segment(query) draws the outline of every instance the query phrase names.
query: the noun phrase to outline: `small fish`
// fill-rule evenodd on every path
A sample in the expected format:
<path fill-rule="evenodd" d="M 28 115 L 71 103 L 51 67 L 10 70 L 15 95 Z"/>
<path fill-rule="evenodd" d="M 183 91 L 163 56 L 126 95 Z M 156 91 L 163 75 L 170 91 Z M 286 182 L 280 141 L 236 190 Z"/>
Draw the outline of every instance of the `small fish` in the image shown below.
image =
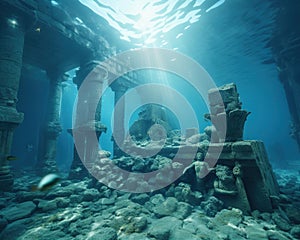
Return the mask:
<path fill-rule="evenodd" d="M 27 144 L 26 147 L 26 151 L 28 152 L 32 152 L 33 150 L 33 145 L 31 144 Z"/>
<path fill-rule="evenodd" d="M 56 184 L 60 179 L 60 177 L 56 174 L 55 174 L 52 173 L 47 175 L 42 178 L 37 186 L 32 186 L 32 191 L 44 191 L 48 190 Z"/>
<path fill-rule="evenodd" d="M 6 160 L 11 161 L 17 160 L 17 157 L 15 156 L 10 155 L 6 157 Z"/>

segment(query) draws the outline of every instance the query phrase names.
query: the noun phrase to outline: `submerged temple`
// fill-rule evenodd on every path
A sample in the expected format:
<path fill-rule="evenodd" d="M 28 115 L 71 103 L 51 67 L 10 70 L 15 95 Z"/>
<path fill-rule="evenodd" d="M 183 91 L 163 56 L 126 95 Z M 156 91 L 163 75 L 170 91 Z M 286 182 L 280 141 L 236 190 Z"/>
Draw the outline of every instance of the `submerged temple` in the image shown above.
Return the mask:
<path fill-rule="evenodd" d="M 1 11 L 0 16 L 0 190 L 11 191 L 14 180 L 6 157 L 10 156 L 14 130 L 22 123 L 25 115 L 17 110 L 18 93 L 22 68 L 27 65 L 33 66 L 46 72 L 49 82 L 48 104 L 44 106 L 46 110 L 46 120 L 40 135 L 38 167 L 40 175 L 56 171 L 56 159 L 57 139 L 62 130 L 60 122 L 60 113 L 63 82 L 67 79 L 66 72 L 75 68 L 79 68 L 73 81 L 79 89 L 87 76 L 91 76 L 98 90 L 90 94 L 88 99 L 80 99 L 97 105 L 95 117 L 89 119 L 90 109 L 84 108 L 87 118 L 76 124 L 76 128 L 68 130 L 71 135 L 83 132 L 96 133 L 97 140 L 108 128 L 101 123 L 101 115 L 102 101 L 98 102 L 97 97 L 102 89 L 106 78 L 116 76 L 129 63 L 111 60 L 109 67 L 98 65 L 103 61 L 116 53 L 105 38 L 96 33 L 89 27 L 77 21 L 59 6 L 53 6 L 50 1 L 36 0 L 25 1 L 21 0 L 2 0 L 0 4 Z M 165 164 L 171 164 L 172 168 L 181 170 L 183 174 L 181 181 L 193 182 L 198 190 L 218 196 L 226 205 L 237 207 L 246 212 L 256 209 L 263 211 L 272 211 L 278 197 L 278 188 L 263 143 L 255 140 L 243 140 L 244 124 L 249 113 L 241 108 L 238 93 L 235 84 L 229 84 L 216 89 L 211 89 L 208 94 L 210 102 L 210 114 L 204 115 L 208 119 L 227 117 L 227 132 L 223 144 L 214 139 L 210 146 L 217 149 L 222 145 L 223 149 L 216 166 L 206 166 L 203 161 L 211 137 L 221 135 L 219 126 L 212 126 L 201 133 L 196 129 L 188 129 L 184 137 L 169 127 L 164 110 L 151 104 L 145 111 L 140 113 L 140 118 L 130 127 L 135 143 L 124 141 L 124 146 L 129 152 L 143 151 L 149 137 L 158 142 L 163 138 L 167 138 L 164 147 L 156 152 L 152 159 L 134 159 L 140 164 L 136 164 L 122 153 L 113 138 L 115 160 L 116 164 L 135 172 L 144 172 L 158 169 Z M 292 134 L 300 145 L 299 135 L 300 115 L 297 91 L 299 90 L 299 53 L 299 37 L 290 41 L 283 36 L 288 23 L 283 22 L 280 26 L 280 32 L 274 37 L 273 46 L 279 71 L 279 77 L 284 86 L 293 119 Z M 141 76 L 133 71 L 120 77 L 110 86 L 115 95 L 113 100 L 115 105 L 127 91 L 141 82 Z M 183 169 L 169 161 L 181 148 L 184 141 L 184 148 L 197 147 L 197 153 L 191 166 Z M 69 177 L 79 179 L 89 175 L 74 147 L 74 158 Z M 125 140 L 124 112 L 120 112 L 114 124 L 112 131 Z M 85 137 L 84 161 L 89 166 L 89 160 L 97 156 L 96 147 L 91 145 Z M 225 106 L 225 112 L 220 113 L 218 103 L 213 101 L 215 92 L 221 93 Z M 152 124 L 164 125 L 168 132 L 151 131 Z M 206 179 L 199 179 L 198 175 L 205 168 L 212 170 Z M 88 75 L 97 67 L 97 75 Z M 100 159 L 109 157 L 110 153 L 105 153 Z M 159 181 L 165 181 L 164 176 L 158 176 Z M 288 9 L 279 16 L 290 14 Z M 94 171 L 102 171 L 101 166 Z M 155 144 L 151 147 L 157 151 Z M 123 179 L 118 175 L 119 182 Z M 189 158 L 183 154 L 182 158 Z"/>
<path fill-rule="evenodd" d="M 244 94 L 238 84 L 225 82 L 220 86 L 208 87 L 206 92 L 208 113 L 202 112 L 197 117 L 206 120 L 205 129 L 200 129 L 200 123 L 190 126 L 181 126 L 177 112 L 157 101 L 150 101 L 133 109 L 131 119 L 126 120 L 131 103 L 127 94 L 137 86 L 147 83 L 149 77 L 142 71 L 134 71 L 131 67 L 134 59 L 118 59 L 117 49 L 107 23 L 76 0 L 0 0 L 0 239 L 78 239 L 145 240 L 161 239 L 166 240 L 229 239 L 300 239 L 300 179 L 298 170 L 272 169 L 265 147 L 264 142 L 244 136 L 248 118 L 256 117 L 252 107 L 241 102 Z M 279 77 L 285 91 L 292 119 L 291 134 L 300 145 L 300 105 L 299 84 L 300 29 L 295 23 L 299 22 L 300 0 L 295 0 L 279 1 L 283 6 L 278 13 L 278 27 L 270 43 L 274 56 L 271 62 L 277 64 Z M 78 89 L 75 110 L 65 107 L 63 97 L 67 97 L 70 84 L 73 95 Z M 105 132 L 111 139 L 112 152 L 99 148 L 99 141 Z M 170 98 L 188 120 L 192 118 L 178 98 Z M 113 112 L 114 124 L 106 124 L 106 110 L 113 107 L 119 110 Z M 60 165 L 64 160 L 60 151 L 73 152 L 73 159 L 66 158 L 71 168 Z M 65 117 L 73 114 L 74 125 L 65 126 Z M 227 1 L 236 4 L 235 10 L 240 13 L 242 1 Z M 65 149 L 63 136 L 67 136 L 71 143 L 69 149 Z M 244 17 L 259 25 L 258 20 L 247 13 Z M 147 98 L 136 90 L 137 102 Z M 170 96 L 167 92 L 156 91 L 163 98 Z M 196 96 L 193 103 L 197 107 L 202 104 Z M 250 3 L 256 6 L 252 11 L 258 11 L 258 0 Z M 109 86 L 109 96 L 100 98 Z M 17 160 L 15 154 L 21 153 L 21 165 Z M 190 5 L 199 1 L 178 1 Z M 215 1 L 200 1 L 210 5 Z M 169 2 L 157 0 L 154 4 Z M 231 40 L 229 47 L 237 42 Z M 217 5 L 224 1 L 215 0 Z M 94 0 L 100 4 L 106 1 Z M 97 29 L 92 25 L 97 21 Z M 81 91 L 88 85 L 87 91 Z M 151 97 L 155 91 L 149 91 Z M 284 139 L 278 139 L 280 145 Z M 257 98 L 257 93 L 250 93 Z M 66 172 L 59 171 L 58 166 Z M 208 24 L 210 30 L 213 24 Z"/>
<path fill-rule="evenodd" d="M 53 5 L 51 1 L 36 0 L 28 1 L 13 1 L 5 0 L 0 3 L 1 10 L 0 17 L 0 87 L 0 168 L 0 189 L 5 190 L 10 190 L 13 184 L 13 178 L 9 169 L 7 158 L 10 154 L 14 129 L 23 122 L 24 114 L 17 111 L 17 97 L 20 81 L 22 66 L 30 65 L 45 71 L 49 80 L 49 90 L 46 120 L 40 142 L 38 167 L 42 168 L 41 174 L 48 172 L 56 171 L 56 156 L 57 138 L 61 132 L 60 117 L 60 112 L 62 92 L 62 84 L 66 79 L 65 72 L 75 68 L 79 67 L 74 83 L 79 87 L 87 75 L 98 63 L 112 54 L 112 48 L 105 39 L 97 35 L 88 27 L 76 19 L 72 19 L 70 15 L 58 5 Z M 112 89 L 115 93 L 115 101 L 128 89 L 137 83 L 136 73 L 129 73 L 128 75 L 124 75 L 120 81 L 116 81 Z M 100 138 L 101 131 L 105 131 L 105 127 L 101 125 L 101 103 L 97 110 L 96 123 Z M 122 68 L 122 62 L 112 62 L 110 69 L 106 70 L 112 75 Z M 95 79 L 100 86 L 104 79 Z M 119 123 L 117 131 L 123 131 Z"/>

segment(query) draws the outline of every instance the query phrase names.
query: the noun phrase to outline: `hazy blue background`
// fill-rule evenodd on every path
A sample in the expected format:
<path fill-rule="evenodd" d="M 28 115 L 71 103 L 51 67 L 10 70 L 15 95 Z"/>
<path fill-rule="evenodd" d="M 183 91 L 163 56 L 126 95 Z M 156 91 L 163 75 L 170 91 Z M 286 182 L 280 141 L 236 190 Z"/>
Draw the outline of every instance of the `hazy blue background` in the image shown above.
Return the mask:
<path fill-rule="evenodd" d="M 146 1 L 123 0 L 119 1 L 101 1 L 101 5 L 95 0 L 79 0 L 97 14 L 105 18 L 112 27 L 119 33 L 119 37 L 116 41 L 120 51 L 143 46 L 148 47 L 162 47 L 176 50 L 194 59 L 205 68 L 214 80 L 217 86 L 232 82 L 236 83 L 244 109 L 251 112 L 245 126 L 245 139 L 256 139 L 264 141 L 272 164 L 277 167 L 279 162 L 285 167 L 286 161 L 299 161 L 299 153 L 295 142 L 289 135 L 290 116 L 283 88 L 278 79 L 276 65 L 263 63 L 272 57 L 271 50 L 265 47 L 275 28 L 274 19 L 277 10 L 267 1 L 247 1 L 233 0 L 229 1 L 197 0 L 182 1 L 178 0 L 166 1 L 162 0 Z M 35 162 L 37 158 L 36 152 L 39 139 L 39 130 L 43 121 L 47 96 L 47 81 L 45 73 L 30 69 L 24 69 L 20 87 L 18 109 L 25 114 L 24 122 L 16 129 L 13 152 L 20 160 L 15 166 L 29 166 Z M 58 162 L 61 167 L 68 167 L 71 163 L 73 152 L 73 145 L 71 136 L 67 133 L 67 129 L 72 127 L 72 113 L 77 91 L 76 86 L 72 84 L 72 77 L 75 71 L 71 71 L 69 83 L 64 86 L 63 92 L 61 118 L 63 131 L 58 140 Z M 200 132 L 207 124 L 203 119 L 203 115 L 207 110 L 200 96 L 183 81 L 171 76 L 160 79 L 152 78 L 149 73 L 147 81 L 161 82 L 163 84 L 169 83 L 175 89 L 185 96 L 196 112 L 200 122 Z M 111 122 L 114 100 L 114 94 L 109 88 L 103 96 L 102 113 L 102 121 L 108 128 L 107 133 L 101 136 L 101 145 L 103 149 L 112 150 L 111 135 Z M 26 150 L 27 143 L 34 146 L 32 153 Z M 57 3 L 59 7 L 64 8 L 63 1 L 51 1 Z"/>

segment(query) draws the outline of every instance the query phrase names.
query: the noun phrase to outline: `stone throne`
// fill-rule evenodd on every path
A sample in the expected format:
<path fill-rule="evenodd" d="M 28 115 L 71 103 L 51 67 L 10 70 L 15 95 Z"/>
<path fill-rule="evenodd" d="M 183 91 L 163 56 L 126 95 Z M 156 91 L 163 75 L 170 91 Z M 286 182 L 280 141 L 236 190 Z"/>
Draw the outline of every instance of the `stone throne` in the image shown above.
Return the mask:
<path fill-rule="evenodd" d="M 275 177 L 268 159 L 263 141 L 253 140 L 243 140 L 244 125 L 247 117 L 250 113 L 241 109 L 242 104 L 239 100 L 239 95 L 235 84 L 231 83 L 209 91 L 208 96 L 210 107 L 210 114 L 206 114 L 204 117 L 210 120 L 221 116 L 218 115 L 226 114 L 227 122 L 227 128 L 225 140 L 222 144 L 217 141 L 212 141 L 211 145 L 212 149 L 222 146 L 223 148 L 215 169 L 215 178 L 213 186 L 215 195 L 224 202 L 225 206 L 238 207 L 246 213 L 255 210 L 265 211 L 270 212 L 276 205 L 276 199 L 278 199 L 279 190 Z M 223 103 L 215 101 L 217 92 L 222 96 Z M 223 129 L 214 125 L 213 129 L 217 134 Z M 221 104 L 224 104 L 225 112 L 221 112 Z M 214 155 L 213 151 L 209 154 Z"/>

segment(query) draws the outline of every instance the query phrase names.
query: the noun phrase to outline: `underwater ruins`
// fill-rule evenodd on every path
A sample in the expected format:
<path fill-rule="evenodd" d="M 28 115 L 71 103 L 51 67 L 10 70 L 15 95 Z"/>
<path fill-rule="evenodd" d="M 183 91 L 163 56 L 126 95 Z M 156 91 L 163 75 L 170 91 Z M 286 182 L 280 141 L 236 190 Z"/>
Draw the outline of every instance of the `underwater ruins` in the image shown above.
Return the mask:
<path fill-rule="evenodd" d="M 242 239 L 300 239 L 300 182 L 299 173 L 273 168 L 264 142 L 256 139 L 245 139 L 244 132 L 251 109 L 244 109 L 239 92 L 238 79 L 207 90 L 209 112 L 200 117 L 209 122 L 205 129 L 187 128 L 183 134 L 172 120 L 172 112 L 160 104 L 150 103 L 143 106 L 128 128 L 128 135 L 125 122 L 126 99 L 121 101 L 125 94 L 133 88 L 144 83 L 144 72 L 131 71 L 130 58 L 123 61 L 114 57 L 120 49 L 116 49 L 112 36 L 103 34 L 110 30 L 105 21 L 75 0 L 73 11 L 70 1 L 64 8 L 60 1 L 30 0 L 1 0 L 0 5 L 0 215 L 0 240 L 51 239 L 151 240 Z M 295 29 L 289 34 L 290 23 L 287 19 L 297 19 L 300 15 L 298 10 L 287 5 L 278 14 L 276 22 L 278 27 L 269 43 L 273 56 L 272 63 L 278 67 L 278 77 L 283 87 L 291 116 L 291 134 L 300 150 L 300 122 L 299 67 L 300 31 Z M 45 112 L 44 121 L 37 127 L 38 145 L 35 150 L 36 160 L 35 164 L 27 163 L 23 170 L 15 169 L 9 165 L 17 158 L 13 154 L 14 133 L 28 116 L 18 110 L 18 102 L 22 96 L 19 92 L 20 82 L 25 75 L 38 74 L 41 70 L 47 79 L 47 103 L 35 111 Z M 57 160 L 58 139 L 63 130 L 61 119 L 63 88 L 71 80 L 68 74 L 72 69 L 74 73 L 72 80 L 78 91 L 89 77 L 95 87 L 85 95 L 78 94 L 75 124 L 66 130 L 74 140 L 72 161 L 67 172 L 59 172 Z M 108 88 L 113 92 L 112 105 L 122 110 L 115 112 L 113 127 L 107 126 L 101 121 L 105 104 L 100 97 L 107 84 L 106 79 L 116 79 Z M 112 132 L 112 151 L 98 148 L 101 137 L 108 130 Z M 83 24 L 84 15 L 101 20 L 101 35 L 95 31 L 94 26 Z M 34 147 L 31 143 L 26 146 L 27 152 L 32 152 Z"/>

